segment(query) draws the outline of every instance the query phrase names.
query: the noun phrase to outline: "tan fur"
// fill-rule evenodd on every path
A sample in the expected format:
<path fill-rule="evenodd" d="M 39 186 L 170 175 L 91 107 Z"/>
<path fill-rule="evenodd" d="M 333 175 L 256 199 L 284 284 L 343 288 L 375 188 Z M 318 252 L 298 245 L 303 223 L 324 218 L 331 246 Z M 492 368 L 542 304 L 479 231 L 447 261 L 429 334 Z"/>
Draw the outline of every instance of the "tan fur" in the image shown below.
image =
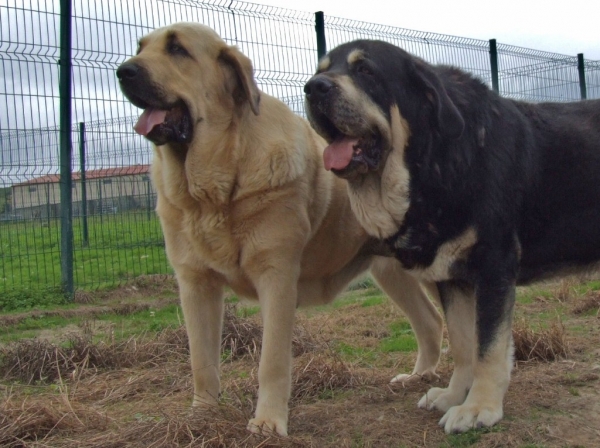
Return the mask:
<path fill-rule="evenodd" d="M 287 434 L 288 407 L 291 385 L 291 341 L 296 306 L 329 302 L 357 275 L 369 268 L 374 259 L 366 250 L 369 237 L 354 216 L 346 191 L 346 183 L 322 169 L 323 140 L 315 134 L 305 120 L 295 115 L 279 100 L 258 91 L 253 79 L 251 62 L 236 49 L 227 45 L 209 28 L 195 24 L 178 24 L 152 32 L 142 39 L 139 54 L 130 59 L 148 70 L 152 81 L 168 98 L 185 100 L 195 125 L 190 144 L 168 144 L 156 147 L 151 176 L 158 192 L 157 210 L 164 232 L 168 257 L 176 273 L 190 346 L 195 406 L 215 404 L 219 393 L 219 358 L 223 311 L 223 288 L 228 286 L 241 296 L 259 300 L 264 324 L 262 349 L 258 377 L 260 386 L 256 414 L 249 424 L 251 430 Z M 441 344 L 441 317 L 417 282 L 405 273 L 394 259 L 377 257 L 373 274 L 383 288 L 404 311 L 414 326 L 420 349 L 415 374 L 435 375 Z M 174 32 L 191 57 L 180 57 L 174 63 L 164 51 L 166 35 Z"/>
<path fill-rule="evenodd" d="M 365 58 L 364 52 L 361 50 L 353 50 L 348 56 L 347 60 L 349 65 L 351 65 Z"/>
<path fill-rule="evenodd" d="M 475 322 L 476 318 L 475 299 L 473 295 L 455 289 L 448 299 L 448 305 L 446 311 L 447 328 L 454 364 L 454 371 L 449 384 L 447 388 L 432 387 L 419 401 L 418 406 L 429 410 L 435 409 L 445 412 L 452 407 L 463 403 L 473 382 L 473 366 L 476 348 L 476 337 Z"/>
<path fill-rule="evenodd" d="M 380 113 L 376 116 L 374 112 L 367 115 L 366 121 L 372 120 L 376 122 L 379 129 L 385 129 L 384 138 L 391 143 L 392 150 L 388 153 L 386 162 L 382 173 L 368 173 L 359 185 L 352 182 L 347 183 L 352 207 L 359 221 L 369 234 L 380 239 L 386 238 L 396 233 L 402 222 L 410 204 L 409 199 L 409 185 L 410 177 L 404 161 L 404 150 L 411 135 L 406 121 L 401 115 L 398 108 L 395 104 L 390 111 L 391 118 L 390 122 Z M 365 101 L 354 103 L 361 104 L 361 109 L 365 103 Z M 349 91 L 358 90 L 354 87 Z M 345 86 L 344 97 L 347 91 Z"/>
<path fill-rule="evenodd" d="M 432 264 L 426 268 L 413 268 L 410 272 L 418 278 L 425 281 L 434 282 L 445 281 L 452 278 L 450 270 L 455 262 L 466 258 L 470 250 L 477 241 L 477 234 L 474 228 L 469 228 L 459 236 L 442 244 L 438 249 L 434 260 Z"/>
<path fill-rule="evenodd" d="M 322 57 L 318 63 L 317 71 L 324 71 L 328 69 L 331 63 L 329 57 L 325 56 L 323 58 Z"/>

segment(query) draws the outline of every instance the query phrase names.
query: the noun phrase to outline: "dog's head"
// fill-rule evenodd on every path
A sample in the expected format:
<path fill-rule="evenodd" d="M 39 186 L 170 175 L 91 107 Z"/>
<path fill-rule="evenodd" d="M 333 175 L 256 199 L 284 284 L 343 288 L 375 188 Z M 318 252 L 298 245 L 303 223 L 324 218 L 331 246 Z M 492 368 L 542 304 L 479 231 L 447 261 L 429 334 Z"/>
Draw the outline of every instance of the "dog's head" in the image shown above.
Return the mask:
<path fill-rule="evenodd" d="M 464 130 L 464 120 L 448 95 L 440 79 L 428 64 L 393 45 L 382 41 L 359 40 L 344 44 L 334 49 L 320 60 L 317 72 L 305 85 L 307 115 L 312 126 L 329 144 L 324 153 L 325 167 L 341 177 L 354 179 L 368 173 L 380 170 L 392 148 L 403 151 L 415 133 L 435 133 L 441 138 L 457 139 Z"/>
<path fill-rule="evenodd" d="M 190 143 L 201 130 L 201 126 L 208 122 L 221 126 L 231 121 L 231 115 L 249 109 L 258 114 L 260 94 L 254 81 L 251 61 L 236 48 L 228 45 L 210 28 L 200 24 L 188 23 L 180 23 L 158 29 L 140 39 L 137 54 L 120 65 L 116 72 L 123 93 L 136 106 L 144 110 L 135 126 L 136 131 L 158 145 L 170 143 Z"/>

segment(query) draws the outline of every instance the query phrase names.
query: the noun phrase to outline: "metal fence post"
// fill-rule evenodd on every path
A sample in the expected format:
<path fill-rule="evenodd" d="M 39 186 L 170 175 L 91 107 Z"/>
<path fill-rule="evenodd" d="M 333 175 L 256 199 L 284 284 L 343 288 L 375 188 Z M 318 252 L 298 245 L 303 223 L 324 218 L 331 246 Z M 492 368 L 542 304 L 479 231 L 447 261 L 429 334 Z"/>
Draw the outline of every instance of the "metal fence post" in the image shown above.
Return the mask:
<path fill-rule="evenodd" d="M 583 52 L 577 55 L 578 63 L 579 82 L 580 86 L 581 98 L 583 100 L 587 99 L 587 91 L 585 75 L 584 58 Z"/>
<path fill-rule="evenodd" d="M 490 39 L 489 42 L 490 64 L 491 70 L 492 89 L 497 93 L 499 93 L 499 88 L 498 67 L 498 63 L 497 44 L 496 39 Z"/>
<path fill-rule="evenodd" d="M 80 163 L 80 172 L 81 194 L 81 204 L 82 226 L 82 231 L 83 247 L 88 246 L 89 242 L 88 226 L 87 205 L 86 173 L 85 170 L 85 148 L 86 144 L 85 139 L 85 123 L 81 122 L 79 124 L 79 141 Z"/>
<path fill-rule="evenodd" d="M 60 0 L 60 37 L 59 84 L 60 106 L 59 120 L 60 128 L 60 163 L 61 233 L 61 281 L 63 290 L 68 299 L 72 299 L 74 294 L 73 251 L 72 193 L 72 148 L 71 119 L 72 115 L 71 106 L 71 20 L 71 0 Z"/>
<path fill-rule="evenodd" d="M 146 188 L 147 208 L 147 218 L 149 222 L 152 218 L 152 195 L 151 182 L 149 177 L 147 177 L 146 182 Z"/>
<path fill-rule="evenodd" d="M 326 45 L 325 33 L 324 18 L 324 14 L 321 10 L 315 13 L 315 27 L 317 43 L 317 49 L 318 59 L 322 58 L 327 52 Z"/>

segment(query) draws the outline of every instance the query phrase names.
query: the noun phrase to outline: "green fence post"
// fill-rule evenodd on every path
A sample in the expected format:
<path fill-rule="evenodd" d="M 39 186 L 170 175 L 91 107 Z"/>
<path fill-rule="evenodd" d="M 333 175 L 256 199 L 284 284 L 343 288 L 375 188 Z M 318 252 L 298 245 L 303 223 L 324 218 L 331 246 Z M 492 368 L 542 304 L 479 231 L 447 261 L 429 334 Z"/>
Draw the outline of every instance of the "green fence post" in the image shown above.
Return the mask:
<path fill-rule="evenodd" d="M 48 228 L 50 235 L 51 229 L 51 222 L 50 201 L 50 191 L 51 185 L 50 183 L 46 183 L 46 211 L 47 215 L 46 219 Z"/>
<path fill-rule="evenodd" d="M 152 218 L 152 195 L 151 182 L 149 177 L 147 177 L 146 182 L 146 188 L 147 208 L 147 218 L 149 222 Z"/>
<path fill-rule="evenodd" d="M 497 44 L 496 39 L 490 39 L 489 41 L 490 63 L 491 71 L 492 89 L 497 93 L 499 93 L 499 88 L 498 67 L 498 63 Z"/>
<path fill-rule="evenodd" d="M 584 58 L 583 52 L 577 55 L 578 62 L 578 66 L 579 80 L 581 99 L 583 100 L 587 99 L 587 92 L 585 75 Z"/>
<path fill-rule="evenodd" d="M 81 194 L 81 203 L 82 225 L 82 233 L 83 245 L 84 247 L 88 246 L 89 242 L 88 226 L 87 205 L 86 175 L 85 168 L 85 148 L 86 144 L 85 139 L 85 123 L 81 122 L 79 124 L 79 141 L 80 163 L 80 172 Z"/>
<path fill-rule="evenodd" d="M 325 33 L 324 18 L 324 14 L 321 10 L 315 13 L 315 27 L 317 43 L 317 49 L 318 59 L 322 58 L 327 52 L 326 45 Z"/>
<path fill-rule="evenodd" d="M 71 101 L 71 0 L 60 0 L 60 37 L 59 84 L 60 106 L 59 120 L 60 134 L 60 175 L 61 219 L 61 243 L 60 247 L 61 255 L 61 281 L 63 290 L 68 299 L 72 299 L 74 295 L 73 252 L 72 192 L 72 164 Z"/>

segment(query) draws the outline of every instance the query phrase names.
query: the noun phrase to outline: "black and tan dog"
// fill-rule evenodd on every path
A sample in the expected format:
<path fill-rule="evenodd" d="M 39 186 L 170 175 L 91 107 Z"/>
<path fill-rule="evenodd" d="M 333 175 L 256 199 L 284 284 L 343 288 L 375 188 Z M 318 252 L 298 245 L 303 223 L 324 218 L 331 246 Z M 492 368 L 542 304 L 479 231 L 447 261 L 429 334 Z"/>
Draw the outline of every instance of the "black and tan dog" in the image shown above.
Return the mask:
<path fill-rule="evenodd" d="M 419 348 L 414 374 L 434 377 L 441 346 L 442 319 L 415 279 L 407 275 L 393 257 L 376 257 L 378 242 L 369 237 L 351 211 L 345 183 L 323 169 L 321 159 L 325 143 L 306 122 L 280 101 L 258 90 L 250 60 L 234 47 L 228 45 L 211 29 L 200 24 L 180 23 L 154 31 L 140 40 L 138 54 L 125 62 L 116 70 L 123 92 L 134 105 L 144 109 L 134 129 L 156 144 L 151 176 L 158 194 L 157 208 L 165 238 L 167 254 L 176 274 L 190 347 L 195 407 L 215 404 L 220 391 L 219 368 L 224 289 L 227 285 L 240 295 L 260 301 L 264 328 L 258 377 L 259 391 L 255 418 L 248 425 L 252 431 L 274 431 L 285 436 L 287 431 L 292 361 L 292 333 L 296 306 L 329 302 L 360 273 L 370 268 L 378 283 L 405 312 L 413 324 Z M 403 374 L 394 379 L 404 381 L 410 375 Z"/>
<path fill-rule="evenodd" d="M 503 416 L 503 401 L 512 368 L 512 339 L 511 326 L 516 285 L 594 265 L 600 258 L 600 101 L 530 104 L 501 98 L 472 76 L 448 66 L 432 66 L 389 43 L 363 40 L 344 44 L 331 51 L 320 62 L 317 74 L 304 86 L 310 123 L 330 143 L 323 154 L 326 168 L 347 179 L 352 208 L 368 234 L 386 240 L 405 268 L 419 279 L 437 282 L 446 316 L 455 369 L 448 388 L 433 388 L 419 401 L 419 407 L 446 412 L 440 422 L 448 433 L 496 424 Z"/>

